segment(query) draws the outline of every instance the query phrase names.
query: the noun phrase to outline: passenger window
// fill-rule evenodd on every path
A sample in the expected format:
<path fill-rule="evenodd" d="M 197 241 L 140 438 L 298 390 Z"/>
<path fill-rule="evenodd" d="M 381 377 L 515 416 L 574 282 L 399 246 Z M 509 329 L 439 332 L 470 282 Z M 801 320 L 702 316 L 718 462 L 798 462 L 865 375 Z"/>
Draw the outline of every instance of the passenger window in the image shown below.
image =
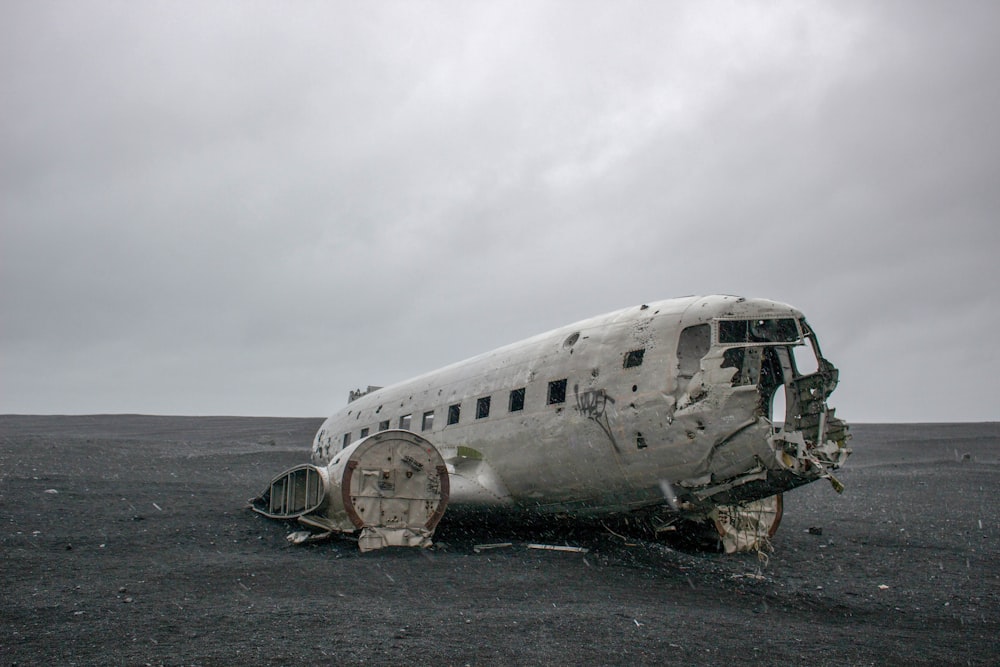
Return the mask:
<path fill-rule="evenodd" d="M 459 423 L 460 417 L 460 412 L 461 404 L 456 404 L 449 406 L 448 413 L 447 424 L 450 425 Z"/>
<path fill-rule="evenodd" d="M 384 420 L 386 421 L 381 421 L 379 424 L 379 431 L 384 431 L 389 429 L 389 420 Z"/>
<path fill-rule="evenodd" d="M 514 412 L 523 410 L 524 406 L 525 392 L 525 388 L 518 388 L 510 392 L 509 403 L 509 411 Z"/>
<path fill-rule="evenodd" d="M 566 399 L 567 378 L 555 381 L 549 382 L 548 386 L 547 405 L 557 404 L 564 403 Z"/>
<path fill-rule="evenodd" d="M 412 415 L 410 414 L 399 417 L 399 428 L 403 430 L 409 430 L 411 425 Z"/>
<path fill-rule="evenodd" d="M 477 406 L 476 419 L 482 419 L 488 417 L 490 412 L 491 397 L 488 396 L 477 399 Z"/>
<path fill-rule="evenodd" d="M 350 444 L 351 439 L 351 435 L 350 433 L 346 433 L 343 437 L 343 443 L 342 447 L 345 448 Z"/>
<path fill-rule="evenodd" d="M 422 431 L 427 431 L 432 429 L 434 420 L 434 411 L 428 411 L 423 414 L 422 425 Z"/>
<path fill-rule="evenodd" d="M 625 356 L 623 367 L 628 368 L 637 367 L 641 365 L 643 361 L 645 349 L 641 349 L 629 351 Z"/>
<path fill-rule="evenodd" d="M 370 431 L 370 429 L 366 427 L 366 428 L 361 429 L 360 436 L 360 438 L 364 438 L 368 436 Z"/>

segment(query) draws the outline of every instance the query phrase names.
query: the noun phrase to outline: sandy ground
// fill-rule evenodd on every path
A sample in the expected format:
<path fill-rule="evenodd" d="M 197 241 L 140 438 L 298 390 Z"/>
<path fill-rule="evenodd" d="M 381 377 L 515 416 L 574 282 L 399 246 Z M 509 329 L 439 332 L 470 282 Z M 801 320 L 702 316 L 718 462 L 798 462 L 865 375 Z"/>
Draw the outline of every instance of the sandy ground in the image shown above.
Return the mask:
<path fill-rule="evenodd" d="M 1000 664 L 1000 424 L 854 426 L 854 455 L 840 476 L 848 489 L 839 496 L 824 481 L 786 494 L 784 520 L 769 557 L 686 551 L 582 524 L 527 528 L 444 517 L 433 550 L 392 549 L 362 555 L 348 539 L 291 547 L 284 538 L 293 526 L 264 519 L 246 509 L 246 502 L 282 469 L 307 460 L 308 445 L 321 420 L 118 416 L 50 417 L 5 416 L 0 418 L 0 664 L 168 664 L 172 665 L 291 664 L 696 664 L 925 665 Z M 586 547 L 587 554 L 527 550 L 529 540 Z M 475 544 L 510 540 L 514 546 L 476 553 Z"/>

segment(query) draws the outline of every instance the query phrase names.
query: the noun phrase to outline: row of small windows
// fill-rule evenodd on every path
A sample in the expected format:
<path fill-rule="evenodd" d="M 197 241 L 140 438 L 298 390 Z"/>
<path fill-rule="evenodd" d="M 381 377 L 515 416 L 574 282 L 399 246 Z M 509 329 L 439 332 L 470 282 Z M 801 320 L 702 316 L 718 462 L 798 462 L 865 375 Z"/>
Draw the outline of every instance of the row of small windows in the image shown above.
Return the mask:
<path fill-rule="evenodd" d="M 553 381 L 548 384 L 547 401 L 548 405 L 564 403 L 566 398 L 567 379 Z M 524 410 L 526 387 L 521 387 L 511 391 L 508 398 L 508 412 L 518 412 Z M 477 420 L 489 417 L 491 410 L 491 396 L 477 398 L 475 416 Z M 459 424 L 461 416 L 461 402 L 447 407 L 447 425 Z M 435 411 L 431 410 L 423 413 L 421 423 L 421 431 L 427 431 L 432 430 L 435 418 Z M 413 414 L 407 414 L 398 418 L 398 428 L 404 430 L 411 430 L 413 418 Z M 390 420 L 384 420 L 379 423 L 378 431 L 388 430 L 390 426 Z M 343 435 L 343 447 L 349 445 L 351 441 L 351 432 Z M 370 434 L 370 428 L 362 428 L 358 437 L 363 438 Z"/>
<path fill-rule="evenodd" d="M 548 383 L 546 405 L 562 404 L 566 402 L 568 379 L 560 379 Z M 508 412 L 518 412 L 524 409 L 526 388 L 522 387 L 510 391 L 508 401 Z M 633 368 L 643 364 L 645 348 L 629 351 L 624 355 L 623 368 Z M 491 409 L 491 396 L 477 398 L 475 416 L 477 420 L 489 417 Z M 459 424 L 461 415 L 461 402 L 447 407 L 447 425 Z M 421 431 L 433 430 L 435 411 L 431 410 L 423 413 L 421 423 Z M 406 414 L 398 418 L 398 429 L 411 430 L 413 414 Z M 378 432 L 388 430 L 390 426 L 390 419 L 379 422 Z M 343 435 L 343 447 L 351 443 L 351 432 Z M 368 437 L 369 428 L 363 428 L 360 432 L 360 438 Z"/>

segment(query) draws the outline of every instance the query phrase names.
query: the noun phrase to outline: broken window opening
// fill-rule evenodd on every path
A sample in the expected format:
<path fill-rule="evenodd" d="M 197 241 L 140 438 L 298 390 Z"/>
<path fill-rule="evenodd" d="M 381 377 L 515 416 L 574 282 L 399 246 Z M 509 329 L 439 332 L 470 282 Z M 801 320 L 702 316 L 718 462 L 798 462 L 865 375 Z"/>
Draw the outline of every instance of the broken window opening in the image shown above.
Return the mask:
<path fill-rule="evenodd" d="M 645 449 L 647 446 L 646 440 L 641 432 L 637 432 L 636 437 L 636 444 L 638 449 Z"/>
<path fill-rule="evenodd" d="M 389 429 L 390 420 L 381 421 L 381 422 L 380 421 L 378 430 L 380 431 L 384 431 Z"/>
<path fill-rule="evenodd" d="M 345 448 L 350 444 L 351 440 L 351 433 L 346 433 L 343 437 L 343 441 L 342 448 Z"/>
<path fill-rule="evenodd" d="M 460 412 L 461 404 L 456 404 L 449 406 L 448 411 L 447 424 L 451 425 L 459 423 L 460 417 Z"/>
<path fill-rule="evenodd" d="M 776 387 L 771 399 L 769 418 L 775 430 L 782 430 L 786 418 L 787 406 L 786 389 L 784 383 Z"/>
<path fill-rule="evenodd" d="M 522 387 L 511 391 L 509 398 L 509 411 L 514 412 L 523 410 L 525 397 L 525 388 Z"/>
<path fill-rule="evenodd" d="M 567 379 L 560 379 L 562 380 L 551 381 L 548 385 L 547 404 L 551 405 L 565 403 L 566 397 Z"/>
<path fill-rule="evenodd" d="M 733 387 L 757 384 L 760 376 L 761 348 L 752 347 L 750 348 L 731 348 L 725 350 L 723 358 L 722 368 L 735 368 L 736 372 L 732 378 L 731 383 Z"/>
<path fill-rule="evenodd" d="M 679 377 L 689 381 L 700 369 L 701 359 L 708 353 L 711 343 L 711 326 L 706 323 L 687 327 L 682 331 L 679 338 L 677 352 L 679 368 L 678 373 Z"/>
<path fill-rule="evenodd" d="M 427 431 L 432 429 L 434 420 L 434 411 L 428 411 L 423 414 L 422 423 L 422 431 Z"/>
<path fill-rule="evenodd" d="M 759 403 L 758 407 L 759 413 L 773 422 L 772 415 L 772 407 L 775 395 L 780 391 L 783 395 L 784 374 L 782 361 L 779 357 L 779 353 L 787 361 L 787 347 L 765 347 L 763 348 L 755 348 L 762 351 L 761 368 L 758 380 Z M 784 418 L 783 412 L 781 418 L 782 422 Z"/>
<path fill-rule="evenodd" d="M 792 348 L 792 353 L 795 369 L 798 375 L 802 376 L 814 374 L 819 370 L 818 356 L 812 344 L 796 346 Z M 808 339 L 810 343 L 814 340 L 811 336 Z"/>
<path fill-rule="evenodd" d="M 361 429 L 360 434 L 360 438 L 364 438 L 368 436 L 371 430 L 367 427 Z"/>
<path fill-rule="evenodd" d="M 642 365 L 645 351 L 645 347 L 644 349 L 633 350 L 626 353 L 623 366 L 625 368 L 637 367 Z"/>
<path fill-rule="evenodd" d="M 407 414 L 399 418 L 399 428 L 403 430 L 409 430 L 411 424 L 412 418 L 412 414 Z"/>
<path fill-rule="evenodd" d="M 482 419 L 488 417 L 490 413 L 491 396 L 487 396 L 478 399 L 477 402 L 476 419 Z"/>
<path fill-rule="evenodd" d="M 765 347 L 731 348 L 724 351 L 722 367 L 736 369 L 731 381 L 732 387 L 747 386 L 756 386 L 759 394 L 757 409 L 758 414 L 767 418 L 771 418 L 773 398 L 785 381 L 782 358 L 787 361 L 787 347 L 767 346 Z"/>

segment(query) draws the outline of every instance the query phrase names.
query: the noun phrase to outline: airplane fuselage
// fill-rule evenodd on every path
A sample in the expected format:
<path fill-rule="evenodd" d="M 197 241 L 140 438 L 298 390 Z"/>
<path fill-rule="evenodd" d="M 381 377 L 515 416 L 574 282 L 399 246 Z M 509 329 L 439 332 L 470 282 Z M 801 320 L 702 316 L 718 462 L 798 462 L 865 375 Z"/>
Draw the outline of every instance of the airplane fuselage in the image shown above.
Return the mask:
<path fill-rule="evenodd" d="M 448 468 L 451 504 L 508 505 L 544 512 L 613 513 L 652 507 L 695 518 L 709 516 L 716 507 L 763 499 L 828 475 L 848 457 L 846 426 L 825 403 L 837 382 L 837 371 L 821 355 L 815 338 L 798 309 L 773 301 L 725 296 L 679 298 L 628 308 L 563 327 L 386 388 L 358 396 L 323 424 L 312 445 L 312 464 L 327 467 L 346 447 L 365 437 L 394 428 L 416 433 L 436 447 Z M 776 396 L 786 404 L 785 415 L 772 416 Z M 800 370 L 803 349 L 813 368 Z"/>

